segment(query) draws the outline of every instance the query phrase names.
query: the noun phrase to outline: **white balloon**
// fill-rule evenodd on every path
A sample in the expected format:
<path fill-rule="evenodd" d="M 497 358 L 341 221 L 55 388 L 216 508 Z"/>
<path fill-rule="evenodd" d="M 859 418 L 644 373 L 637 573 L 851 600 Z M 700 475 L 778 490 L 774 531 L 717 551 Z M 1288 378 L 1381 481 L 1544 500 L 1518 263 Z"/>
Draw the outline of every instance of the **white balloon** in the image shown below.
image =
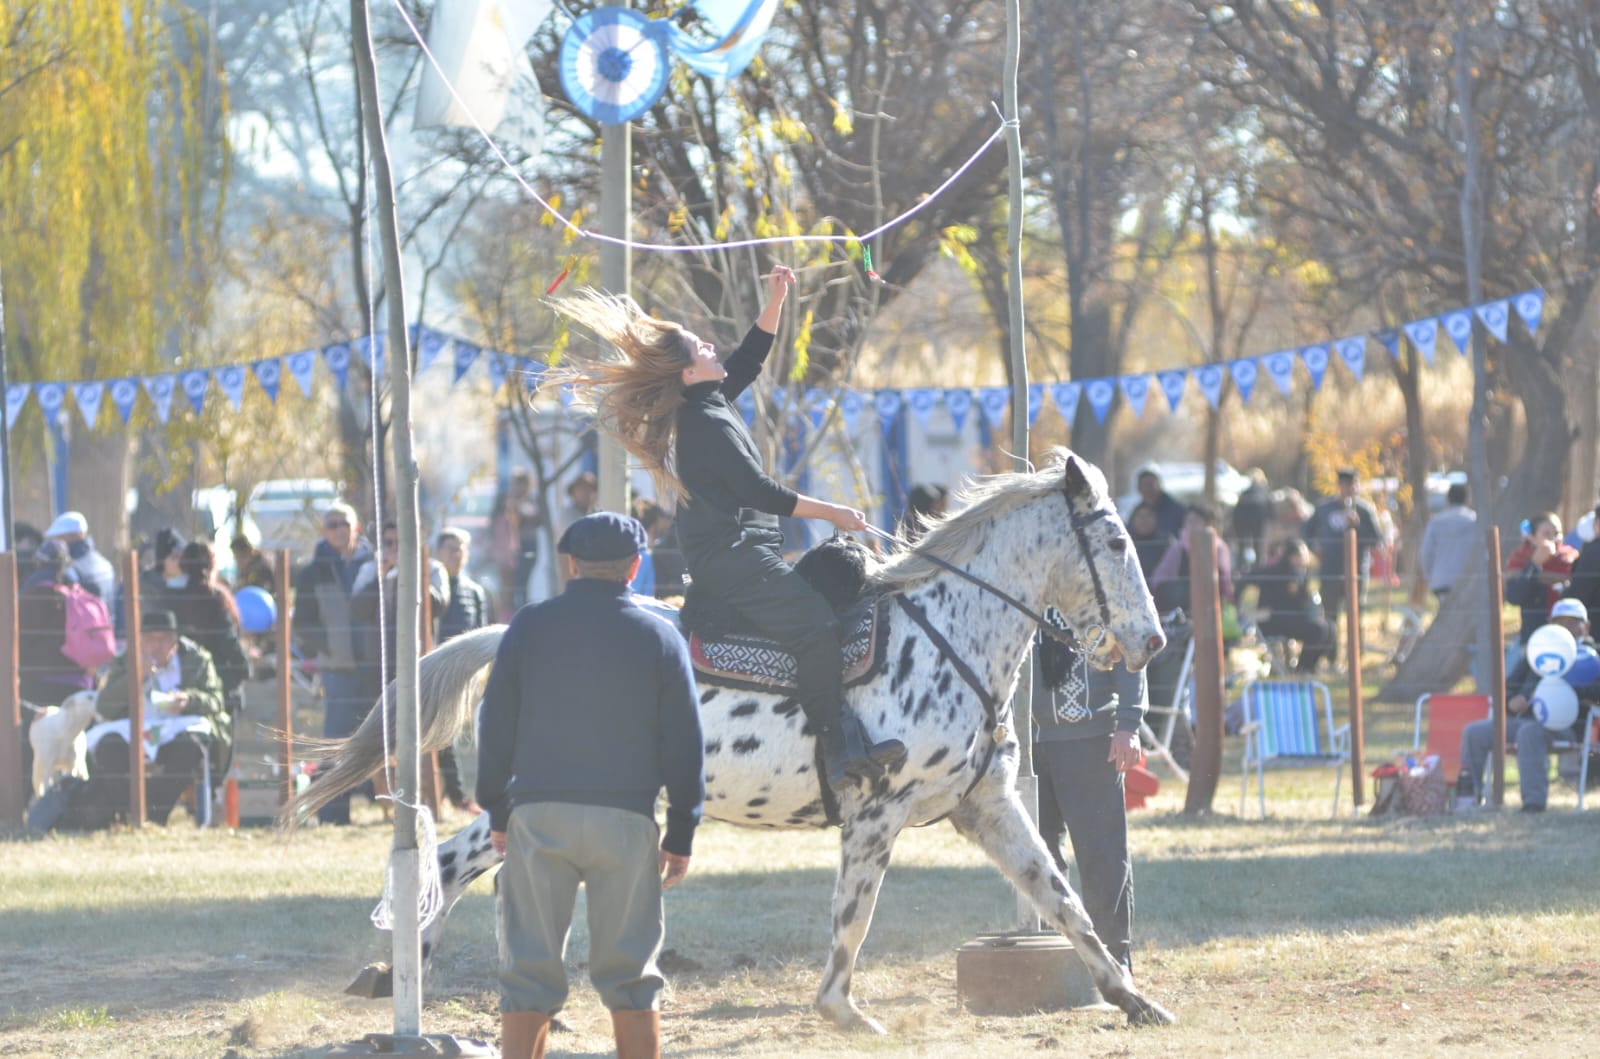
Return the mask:
<path fill-rule="evenodd" d="M 1533 671 L 1542 677 L 1559 676 L 1569 668 L 1577 656 L 1577 644 L 1572 634 L 1562 626 L 1553 623 L 1540 626 L 1530 637 L 1526 646 L 1526 658 Z"/>
<path fill-rule="evenodd" d="M 1548 676 L 1541 679 L 1530 702 L 1530 708 L 1535 718 L 1545 727 L 1553 731 L 1564 731 L 1570 728 L 1577 718 L 1579 704 L 1576 692 L 1566 681 L 1557 676 Z"/>

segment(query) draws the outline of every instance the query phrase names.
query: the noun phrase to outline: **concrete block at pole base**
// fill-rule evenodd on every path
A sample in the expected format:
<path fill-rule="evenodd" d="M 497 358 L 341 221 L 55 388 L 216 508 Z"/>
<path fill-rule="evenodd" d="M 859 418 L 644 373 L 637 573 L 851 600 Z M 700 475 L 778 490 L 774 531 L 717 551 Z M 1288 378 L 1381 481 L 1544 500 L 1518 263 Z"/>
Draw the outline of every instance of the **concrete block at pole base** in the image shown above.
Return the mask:
<path fill-rule="evenodd" d="M 492 1057 L 497 1057 L 500 1053 L 486 1042 L 474 1039 L 464 1039 L 445 1034 L 432 1034 L 413 1036 L 373 1033 L 360 1040 L 335 1046 L 325 1054 L 330 1057 L 357 1056 L 371 1057 L 380 1056 Z"/>
<path fill-rule="evenodd" d="M 1014 1015 L 1100 1006 L 1104 1003 L 1088 970 L 1068 939 L 1054 932 L 983 934 L 962 946 L 957 952 L 957 988 L 962 1004 L 975 1015 Z"/>

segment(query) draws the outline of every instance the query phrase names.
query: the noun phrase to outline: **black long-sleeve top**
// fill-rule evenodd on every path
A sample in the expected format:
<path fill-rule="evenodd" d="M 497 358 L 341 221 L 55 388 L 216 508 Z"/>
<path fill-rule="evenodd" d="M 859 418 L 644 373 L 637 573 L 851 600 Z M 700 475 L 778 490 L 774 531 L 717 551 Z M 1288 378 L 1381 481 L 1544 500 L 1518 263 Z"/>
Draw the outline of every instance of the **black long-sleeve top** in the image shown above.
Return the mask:
<path fill-rule="evenodd" d="M 701 383 L 685 388 L 685 402 L 678 412 L 675 457 L 675 470 L 687 493 L 679 511 L 676 523 L 685 563 L 691 576 L 731 548 L 764 545 L 781 548 L 782 538 L 778 517 L 792 515 L 799 496 L 796 492 L 776 482 L 764 471 L 755 442 L 733 402 L 758 377 L 772 345 L 773 335 L 753 326 L 734 353 L 724 363 L 728 376 L 719 382 Z"/>
<path fill-rule="evenodd" d="M 504 832 L 514 806 L 538 802 L 572 803 L 632 810 L 653 818 L 656 797 L 664 786 L 668 796 L 667 825 L 661 848 L 688 857 L 704 799 L 702 735 L 687 645 L 670 623 L 632 603 L 629 587 L 616 581 L 572 579 L 561 596 L 519 611 L 501 641 L 480 712 L 476 800 L 491 814 L 491 828 Z"/>

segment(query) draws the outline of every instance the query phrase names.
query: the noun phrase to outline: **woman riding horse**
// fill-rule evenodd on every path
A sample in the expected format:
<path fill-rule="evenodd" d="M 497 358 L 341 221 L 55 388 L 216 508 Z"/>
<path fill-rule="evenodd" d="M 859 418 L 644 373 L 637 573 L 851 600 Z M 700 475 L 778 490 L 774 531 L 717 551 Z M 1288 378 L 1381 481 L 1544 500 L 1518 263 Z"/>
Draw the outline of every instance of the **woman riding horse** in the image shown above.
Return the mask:
<path fill-rule="evenodd" d="M 678 500 L 678 530 L 687 570 L 695 586 L 728 603 L 755 631 L 778 642 L 796 657 L 799 701 L 820 738 L 829 783 L 836 786 L 877 775 L 905 758 L 905 746 L 897 739 L 868 744 L 858 718 L 842 718 L 843 691 L 840 628 L 830 605 L 783 560 L 779 517 L 822 519 L 847 532 L 866 528 L 863 512 L 803 495 L 774 481 L 763 468 L 754 439 L 732 402 L 757 379 L 770 350 L 794 273 L 778 265 L 767 278 L 768 300 L 754 326 L 724 364 L 713 346 L 679 324 L 647 316 L 633 300 L 589 290 L 553 303 L 556 310 L 616 348 L 622 359 L 607 358 L 597 350 L 570 356 L 554 378 L 577 388 L 580 402 L 594 406 L 597 422 L 651 473 L 661 498 Z"/>

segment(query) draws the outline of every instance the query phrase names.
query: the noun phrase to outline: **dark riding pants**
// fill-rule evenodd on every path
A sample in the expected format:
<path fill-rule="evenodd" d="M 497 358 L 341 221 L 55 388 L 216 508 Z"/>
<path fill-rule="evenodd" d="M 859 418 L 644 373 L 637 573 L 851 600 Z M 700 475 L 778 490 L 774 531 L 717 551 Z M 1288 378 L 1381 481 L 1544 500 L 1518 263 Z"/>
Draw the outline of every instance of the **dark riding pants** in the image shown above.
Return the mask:
<path fill-rule="evenodd" d="M 761 547 L 732 548 L 708 567 L 693 571 L 695 584 L 733 607 L 754 631 L 781 644 L 796 657 L 798 696 L 806 716 L 815 727 L 835 725 L 842 706 L 842 654 L 839 625 L 830 605 L 786 563 L 776 549 Z"/>
<path fill-rule="evenodd" d="M 1124 778 L 1109 759 L 1111 737 L 1103 736 L 1068 740 L 1042 740 L 1034 744 L 1034 761 L 1038 773 L 1039 827 L 1046 844 L 1063 875 L 1068 869 L 1061 850 L 1061 837 L 1069 835 L 1080 878 L 1079 892 L 1094 929 L 1114 959 L 1131 969 L 1131 934 L 1133 911 L 1133 884 L 1124 796 Z"/>

